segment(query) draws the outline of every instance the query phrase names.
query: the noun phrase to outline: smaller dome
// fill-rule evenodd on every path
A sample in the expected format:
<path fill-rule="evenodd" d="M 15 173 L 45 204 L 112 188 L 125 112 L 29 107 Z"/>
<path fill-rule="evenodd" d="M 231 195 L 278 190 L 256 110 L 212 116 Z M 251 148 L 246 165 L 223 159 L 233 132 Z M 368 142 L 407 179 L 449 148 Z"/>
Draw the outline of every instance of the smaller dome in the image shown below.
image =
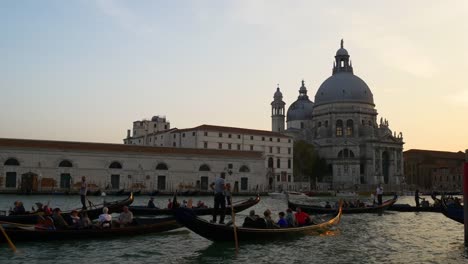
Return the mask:
<path fill-rule="evenodd" d="M 287 112 L 287 121 L 304 120 L 312 120 L 312 112 L 314 105 L 308 98 L 303 98 L 305 99 L 299 99 L 290 105 Z"/>
<path fill-rule="evenodd" d="M 340 48 L 338 51 L 337 49 L 336 56 L 347 56 L 349 55 L 347 50 L 343 48 Z"/>

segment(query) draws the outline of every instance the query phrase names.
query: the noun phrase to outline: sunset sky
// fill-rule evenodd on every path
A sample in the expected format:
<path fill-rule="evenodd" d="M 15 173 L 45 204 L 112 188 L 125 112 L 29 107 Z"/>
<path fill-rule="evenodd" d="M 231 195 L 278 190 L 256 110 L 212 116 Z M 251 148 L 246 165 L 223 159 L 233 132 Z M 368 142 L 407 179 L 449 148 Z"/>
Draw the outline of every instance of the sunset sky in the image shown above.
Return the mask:
<path fill-rule="evenodd" d="M 371 89 L 379 116 L 388 119 L 391 130 L 404 133 L 405 151 L 412 148 L 463 152 L 468 146 L 468 1 L 262 1 L 258 0 L 234 1 L 118 1 L 104 0 L 60 1 L 0 1 L 0 106 L 0 137 L 77 141 L 121 143 L 133 121 L 164 114 L 174 127 L 185 128 L 205 124 L 271 130 L 271 100 L 279 82 L 287 107 L 297 99 L 300 82 L 304 79 L 312 102 L 319 85 L 331 75 L 334 56 L 342 38 L 351 58 L 355 74 L 364 80 Z"/>

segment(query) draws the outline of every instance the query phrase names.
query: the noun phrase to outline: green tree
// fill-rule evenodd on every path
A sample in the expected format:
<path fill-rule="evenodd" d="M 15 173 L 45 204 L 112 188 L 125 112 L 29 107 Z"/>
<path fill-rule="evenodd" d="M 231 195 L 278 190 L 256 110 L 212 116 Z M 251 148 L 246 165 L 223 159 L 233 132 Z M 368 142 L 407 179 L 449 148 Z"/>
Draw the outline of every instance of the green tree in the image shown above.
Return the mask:
<path fill-rule="evenodd" d="M 295 179 L 302 181 L 310 181 L 311 185 L 312 189 L 315 185 L 316 180 L 321 180 L 327 172 L 327 164 L 325 160 L 319 156 L 313 145 L 301 140 L 294 142 L 294 151 L 293 160 L 294 164 L 293 171 Z"/>

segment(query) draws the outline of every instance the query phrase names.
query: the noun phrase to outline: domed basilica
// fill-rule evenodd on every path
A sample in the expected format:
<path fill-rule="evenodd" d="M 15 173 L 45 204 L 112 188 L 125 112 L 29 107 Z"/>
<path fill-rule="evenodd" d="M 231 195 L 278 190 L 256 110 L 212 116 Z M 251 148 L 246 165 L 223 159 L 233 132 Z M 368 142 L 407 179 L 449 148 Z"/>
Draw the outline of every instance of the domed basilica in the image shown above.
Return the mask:
<path fill-rule="evenodd" d="M 380 183 L 390 188 L 385 190 L 396 189 L 403 181 L 403 169 L 402 152 L 404 143 L 402 133 L 391 132 L 388 121 L 382 118 L 378 119 L 378 114 L 375 106 L 372 92 L 366 83 L 353 73 L 353 68 L 348 52 L 343 46 L 343 40 L 341 40 L 341 48 L 336 52 L 332 75 L 322 83 L 316 92 L 314 102 L 309 99 L 304 81 L 299 89 L 298 99 L 290 105 L 286 114 L 286 120 L 287 128 L 285 129 L 285 105 L 279 86 L 274 95 L 274 100 L 271 104 L 272 108 L 272 130 L 291 135 L 297 140 L 304 140 L 314 145 L 320 156 L 325 159 L 328 165 L 328 174 L 319 185 L 339 190 L 348 189 L 370 189 Z M 295 175 L 296 179 L 300 181 L 299 175 Z M 308 181 L 307 177 L 302 181 Z"/>

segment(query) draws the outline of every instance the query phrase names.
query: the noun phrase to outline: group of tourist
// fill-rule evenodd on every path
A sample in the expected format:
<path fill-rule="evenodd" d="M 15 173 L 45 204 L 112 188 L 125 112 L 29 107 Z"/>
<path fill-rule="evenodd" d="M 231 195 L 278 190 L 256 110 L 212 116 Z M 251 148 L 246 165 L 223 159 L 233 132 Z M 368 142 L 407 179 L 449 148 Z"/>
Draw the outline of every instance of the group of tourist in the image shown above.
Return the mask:
<path fill-rule="evenodd" d="M 304 226 L 308 225 L 312 223 L 311 217 L 306 213 L 302 211 L 300 207 L 296 208 L 296 213 L 293 213 L 292 209 L 288 208 L 285 212 L 278 212 L 279 219 L 276 221 L 272 220 L 271 211 L 268 209 L 264 211 L 264 216 L 262 217 L 256 215 L 254 210 L 251 210 L 249 214 L 244 220 L 243 227 L 252 228 L 278 228 L 297 227 Z"/>

